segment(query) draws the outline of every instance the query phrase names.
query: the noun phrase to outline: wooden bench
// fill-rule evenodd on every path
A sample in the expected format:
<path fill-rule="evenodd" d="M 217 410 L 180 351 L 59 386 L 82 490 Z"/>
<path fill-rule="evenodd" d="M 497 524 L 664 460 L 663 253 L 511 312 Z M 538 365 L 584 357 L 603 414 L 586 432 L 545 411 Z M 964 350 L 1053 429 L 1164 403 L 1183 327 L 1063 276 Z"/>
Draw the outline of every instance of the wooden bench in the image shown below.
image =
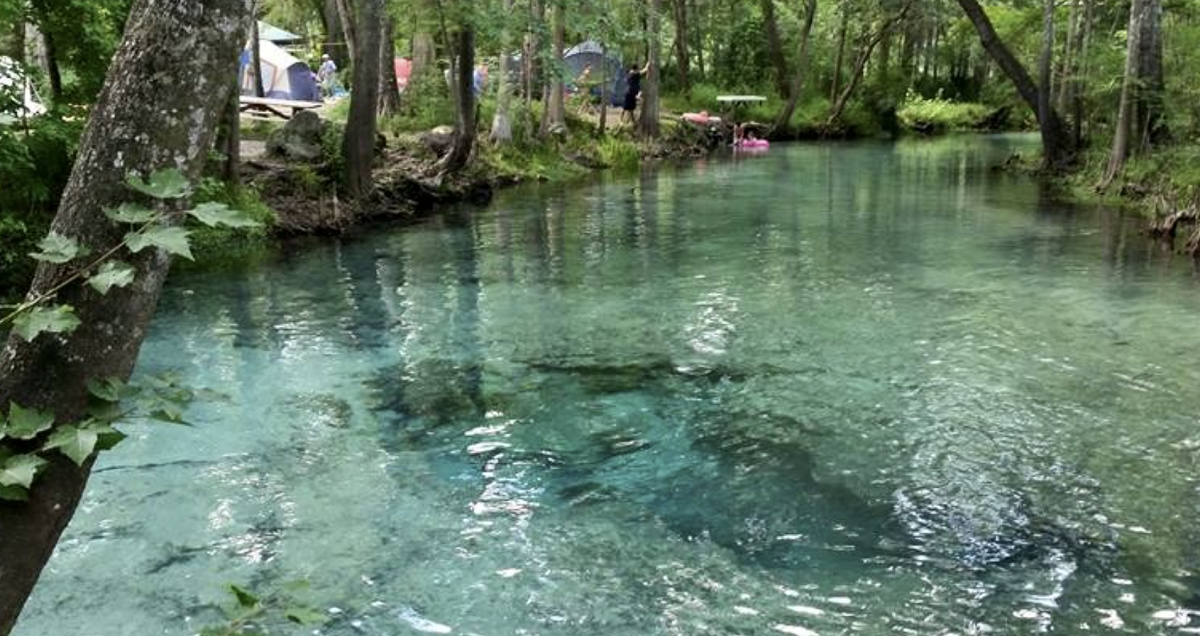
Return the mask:
<path fill-rule="evenodd" d="M 256 97 L 250 96 L 240 96 L 240 108 L 241 112 L 253 115 L 273 115 L 285 119 L 290 119 L 298 112 L 320 108 L 324 104 L 320 102 L 315 102 Z"/>

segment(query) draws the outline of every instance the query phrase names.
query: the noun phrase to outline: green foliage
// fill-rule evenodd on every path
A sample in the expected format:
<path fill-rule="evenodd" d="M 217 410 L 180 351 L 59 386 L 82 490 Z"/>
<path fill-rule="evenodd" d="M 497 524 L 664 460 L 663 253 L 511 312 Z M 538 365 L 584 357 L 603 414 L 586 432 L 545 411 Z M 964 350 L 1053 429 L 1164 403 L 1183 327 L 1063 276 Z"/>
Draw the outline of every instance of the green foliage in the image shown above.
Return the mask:
<path fill-rule="evenodd" d="M 101 265 L 95 274 L 88 278 L 87 284 L 104 296 L 114 287 L 121 288 L 125 287 L 132 283 L 136 275 L 135 269 L 126 263 L 119 261 L 108 261 Z"/>
<path fill-rule="evenodd" d="M 30 409 L 25 409 L 14 403 L 10 403 L 7 422 L 0 424 L 0 439 L 8 438 L 25 441 L 29 441 L 51 428 L 54 422 L 54 415 Z"/>
<path fill-rule="evenodd" d="M 924 98 L 910 91 L 905 101 L 898 110 L 898 116 L 901 123 L 906 129 L 926 134 L 941 133 L 949 131 L 963 131 L 977 129 L 983 125 L 993 110 L 987 106 L 974 103 L 960 103 L 938 97 Z"/>
<path fill-rule="evenodd" d="M 66 263 L 85 254 L 86 250 L 79 245 L 74 239 L 64 236 L 53 230 L 38 243 L 39 252 L 29 254 L 34 260 L 58 264 Z"/>
<path fill-rule="evenodd" d="M 164 204 L 189 196 L 193 186 L 178 170 L 168 169 L 151 173 L 147 179 L 133 174 L 128 179 L 129 189 L 154 201 L 152 207 L 130 202 L 104 212 L 113 223 L 134 227 L 119 244 L 90 262 L 81 262 L 90 254 L 75 238 L 51 231 L 38 244 L 39 251 L 31 253 L 31 258 L 58 266 L 66 272 L 55 286 L 31 297 L 0 319 L 0 325 L 11 324 L 12 332 L 28 342 L 48 333 L 67 336 L 82 324 L 70 305 L 52 303 L 58 292 L 71 285 L 84 284 L 101 294 L 131 284 L 138 274 L 134 267 L 114 257 L 122 253 L 136 254 L 151 248 L 191 258 L 188 229 L 166 223 L 171 212 Z M 55 415 L 10 404 L 4 417 L 0 419 L 0 500 L 24 501 L 36 475 L 47 462 L 38 453 L 59 452 L 81 467 L 98 451 L 107 450 L 125 438 L 113 425 L 119 420 L 138 417 L 185 425 L 184 410 L 196 393 L 180 384 L 175 377 L 150 378 L 144 390 L 132 390 L 115 378 L 89 382 L 88 389 L 93 400 L 87 420 L 55 426 Z M 242 230 L 260 227 L 261 223 L 221 203 L 206 202 L 183 213 L 207 226 Z M 118 403 L 125 396 L 137 398 L 137 409 L 122 413 Z"/>
<path fill-rule="evenodd" d="M 25 311 L 19 313 L 12 318 L 13 333 L 25 340 L 31 342 L 43 333 L 60 334 L 73 332 L 81 324 L 72 307 L 64 305 L 49 305 L 47 306 L 34 306 Z"/>

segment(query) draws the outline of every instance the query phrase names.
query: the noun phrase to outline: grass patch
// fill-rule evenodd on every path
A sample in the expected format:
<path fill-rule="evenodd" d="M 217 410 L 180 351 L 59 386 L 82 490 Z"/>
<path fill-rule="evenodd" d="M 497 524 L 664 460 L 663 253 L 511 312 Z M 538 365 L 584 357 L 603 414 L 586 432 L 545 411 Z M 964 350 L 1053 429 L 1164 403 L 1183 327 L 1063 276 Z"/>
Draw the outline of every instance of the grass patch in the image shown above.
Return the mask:
<path fill-rule="evenodd" d="M 939 97 L 925 98 L 910 91 L 897 111 L 900 124 L 906 129 L 924 134 L 937 134 L 955 131 L 964 131 L 977 129 L 984 125 L 989 117 L 993 113 L 993 109 L 983 104 L 956 102 Z"/>

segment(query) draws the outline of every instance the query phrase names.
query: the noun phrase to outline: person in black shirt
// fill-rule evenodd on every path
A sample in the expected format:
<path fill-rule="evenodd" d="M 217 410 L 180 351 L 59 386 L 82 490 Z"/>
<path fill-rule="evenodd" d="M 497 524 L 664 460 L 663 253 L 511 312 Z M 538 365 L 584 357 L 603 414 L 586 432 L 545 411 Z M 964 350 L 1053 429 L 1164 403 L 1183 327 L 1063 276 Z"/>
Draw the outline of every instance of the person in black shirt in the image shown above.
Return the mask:
<path fill-rule="evenodd" d="M 635 115 L 641 91 L 641 84 L 643 76 L 649 71 L 650 64 L 648 60 L 646 64 L 640 71 L 636 66 L 630 66 L 627 78 L 627 91 L 624 98 L 622 120 L 628 119 L 629 123 L 632 125 L 636 122 Z"/>

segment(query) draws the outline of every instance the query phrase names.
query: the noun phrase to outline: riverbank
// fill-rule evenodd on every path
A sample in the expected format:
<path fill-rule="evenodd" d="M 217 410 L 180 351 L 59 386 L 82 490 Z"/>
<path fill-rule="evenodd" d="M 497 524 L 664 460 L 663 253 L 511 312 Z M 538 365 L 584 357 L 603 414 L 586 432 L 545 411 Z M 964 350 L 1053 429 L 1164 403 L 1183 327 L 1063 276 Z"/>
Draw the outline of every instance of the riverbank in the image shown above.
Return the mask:
<path fill-rule="evenodd" d="M 341 168 L 335 152 L 326 152 L 316 161 L 297 161 L 270 149 L 282 144 L 268 140 L 268 154 L 245 162 L 245 182 L 275 214 L 266 235 L 279 237 L 337 234 L 364 223 L 406 220 L 431 214 L 441 206 L 463 202 L 486 203 L 497 188 L 533 181 L 566 180 L 599 170 L 634 168 L 646 162 L 701 156 L 719 147 L 718 139 L 698 129 L 676 124 L 665 125 L 662 138 L 649 141 L 637 139 L 627 128 L 603 134 L 584 122 L 574 122 L 570 133 L 543 140 L 517 141 L 502 146 L 481 140 L 469 166 L 458 173 L 440 174 L 438 162 L 452 138 L 446 129 L 391 135 L 382 140 L 371 196 L 361 201 L 348 200 L 339 194 Z M 325 141 L 325 148 L 338 148 L 338 142 Z"/>
<path fill-rule="evenodd" d="M 1072 202 L 1114 207 L 1134 211 L 1146 220 L 1142 231 L 1148 240 L 1159 240 L 1172 249 L 1193 257 L 1200 257 L 1200 144 L 1182 143 L 1160 148 L 1148 154 L 1130 157 L 1122 170 L 1107 187 L 1100 187 L 1108 163 L 1109 153 L 1108 148 L 1090 148 L 1081 153 L 1074 169 L 1062 175 L 1046 175 L 1040 169 L 1040 154 L 1014 155 L 998 168 L 1021 172 L 1046 181 L 1064 198 Z"/>

